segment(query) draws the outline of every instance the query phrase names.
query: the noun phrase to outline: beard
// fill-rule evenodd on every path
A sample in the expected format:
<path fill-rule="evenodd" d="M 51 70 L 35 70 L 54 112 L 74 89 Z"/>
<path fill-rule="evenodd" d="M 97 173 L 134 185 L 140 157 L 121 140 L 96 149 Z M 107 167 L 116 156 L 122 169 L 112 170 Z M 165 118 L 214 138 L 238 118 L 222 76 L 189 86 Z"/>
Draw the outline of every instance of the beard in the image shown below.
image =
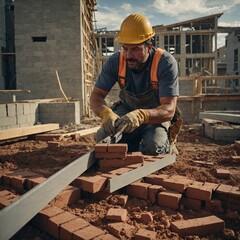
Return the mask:
<path fill-rule="evenodd" d="M 129 69 L 134 70 L 140 70 L 140 69 L 143 64 L 144 63 L 142 63 L 135 59 L 129 58 L 131 59 L 127 59 L 126 61 L 128 65 Z"/>

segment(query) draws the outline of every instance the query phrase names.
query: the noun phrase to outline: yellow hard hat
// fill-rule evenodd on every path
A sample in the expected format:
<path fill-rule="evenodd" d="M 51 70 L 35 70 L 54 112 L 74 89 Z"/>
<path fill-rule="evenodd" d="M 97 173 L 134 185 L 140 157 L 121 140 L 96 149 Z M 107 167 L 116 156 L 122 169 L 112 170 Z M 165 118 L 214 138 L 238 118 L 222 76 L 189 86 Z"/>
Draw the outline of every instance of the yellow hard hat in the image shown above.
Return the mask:
<path fill-rule="evenodd" d="M 131 44 L 138 44 L 146 41 L 151 38 L 155 35 L 155 32 L 152 27 L 150 22 L 144 15 L 138 14 L 130 14 L 122 23 L 120 29 L 117 36 L 116 41 L 120 43 Z"/>

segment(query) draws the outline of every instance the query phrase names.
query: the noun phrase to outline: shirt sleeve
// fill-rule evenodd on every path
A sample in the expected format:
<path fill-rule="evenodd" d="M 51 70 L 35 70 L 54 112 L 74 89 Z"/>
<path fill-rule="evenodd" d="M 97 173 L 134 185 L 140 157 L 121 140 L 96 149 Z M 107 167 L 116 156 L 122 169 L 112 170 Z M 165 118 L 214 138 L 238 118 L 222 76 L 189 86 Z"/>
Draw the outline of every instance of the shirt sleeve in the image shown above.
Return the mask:
<path fill-rule="evenodd" d="M 177 62 L 173 56 L 168 52 L 165 51 L 161 58 L 159 62 L 158 69 L 159 90 L 159 95 L 160 99 L 162 97 L 179 96 L 179 86 L 178 71 L 178 67 Z"/>
<path fill-rule="evenodd" d="M 118 77 L 118 66 L 119 52 L 116 52 L 107 59 L 107 60 L 103 65 L 101 72 L 95 84 L 95 86 L 105 91 L 110 91 L 111 89 L 117 81 Z"/>

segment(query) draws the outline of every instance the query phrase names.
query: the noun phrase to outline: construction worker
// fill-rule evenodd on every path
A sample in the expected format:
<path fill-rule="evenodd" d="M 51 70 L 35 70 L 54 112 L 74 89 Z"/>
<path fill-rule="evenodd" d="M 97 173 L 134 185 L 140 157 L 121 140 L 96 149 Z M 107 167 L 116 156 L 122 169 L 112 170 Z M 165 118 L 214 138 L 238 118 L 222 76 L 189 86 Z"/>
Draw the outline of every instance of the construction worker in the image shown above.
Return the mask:
<path fill-rule="evenodd" d="M 105 63 L 95 85 L 90 97 L 90 106 L 94 113 L 102 119 L 102 123 L 101 127 L 96 134 L 96 141 L 98 142 L 108 136 L 116 133 L 124 127 L 125 128 L 120 142 L 128 144 L 129 152 L 140 151 L 144 154 L 155 155 L 169 153 L 170 149 L 170 142 L 174 142 L 179 131 L 181 123 L 173 128 L 175 132 L 171 135 L 169 133 L 170 126 L 176 110 L 177 98 L 179 95 L 178 70 L 177 63 L 173 56 L 165 50 L 153 48 L 152 41 L 155 33 L 149 21 L 144 15 L 138 14 L 130 14 L 122 23 L 116 41 L 122 45 L 121 50 L 111 55 Z M 105 99 L 109 92 L 116 82 L 119 82 L 120 90 L 119 96 L 120 100 L 111 107 L 107 106 Z M 155 55 L 159 56 L 154 60 Z M 174 138 L 169 142 L 170 137 Z"/>

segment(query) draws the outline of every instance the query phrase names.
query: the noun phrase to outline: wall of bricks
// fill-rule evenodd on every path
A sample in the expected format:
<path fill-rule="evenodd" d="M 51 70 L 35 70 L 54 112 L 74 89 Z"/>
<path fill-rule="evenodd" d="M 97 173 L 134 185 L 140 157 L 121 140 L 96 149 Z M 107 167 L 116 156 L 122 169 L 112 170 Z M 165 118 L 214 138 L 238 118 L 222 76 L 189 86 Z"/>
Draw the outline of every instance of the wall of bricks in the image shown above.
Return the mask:
<path fill-rule="evenodd" d="M 71 123 L 78 124 L 80 123 L 80 101 L 73 101 L 71 102 L 49 102 L 45 103 L 35 102 L 26 102 L 12 103 L 0 104 L 0 130 L 7 130 L 5 129 L 24 127 L 32 126 L 38 123 L 59 123 L 60 126 Z"/>

